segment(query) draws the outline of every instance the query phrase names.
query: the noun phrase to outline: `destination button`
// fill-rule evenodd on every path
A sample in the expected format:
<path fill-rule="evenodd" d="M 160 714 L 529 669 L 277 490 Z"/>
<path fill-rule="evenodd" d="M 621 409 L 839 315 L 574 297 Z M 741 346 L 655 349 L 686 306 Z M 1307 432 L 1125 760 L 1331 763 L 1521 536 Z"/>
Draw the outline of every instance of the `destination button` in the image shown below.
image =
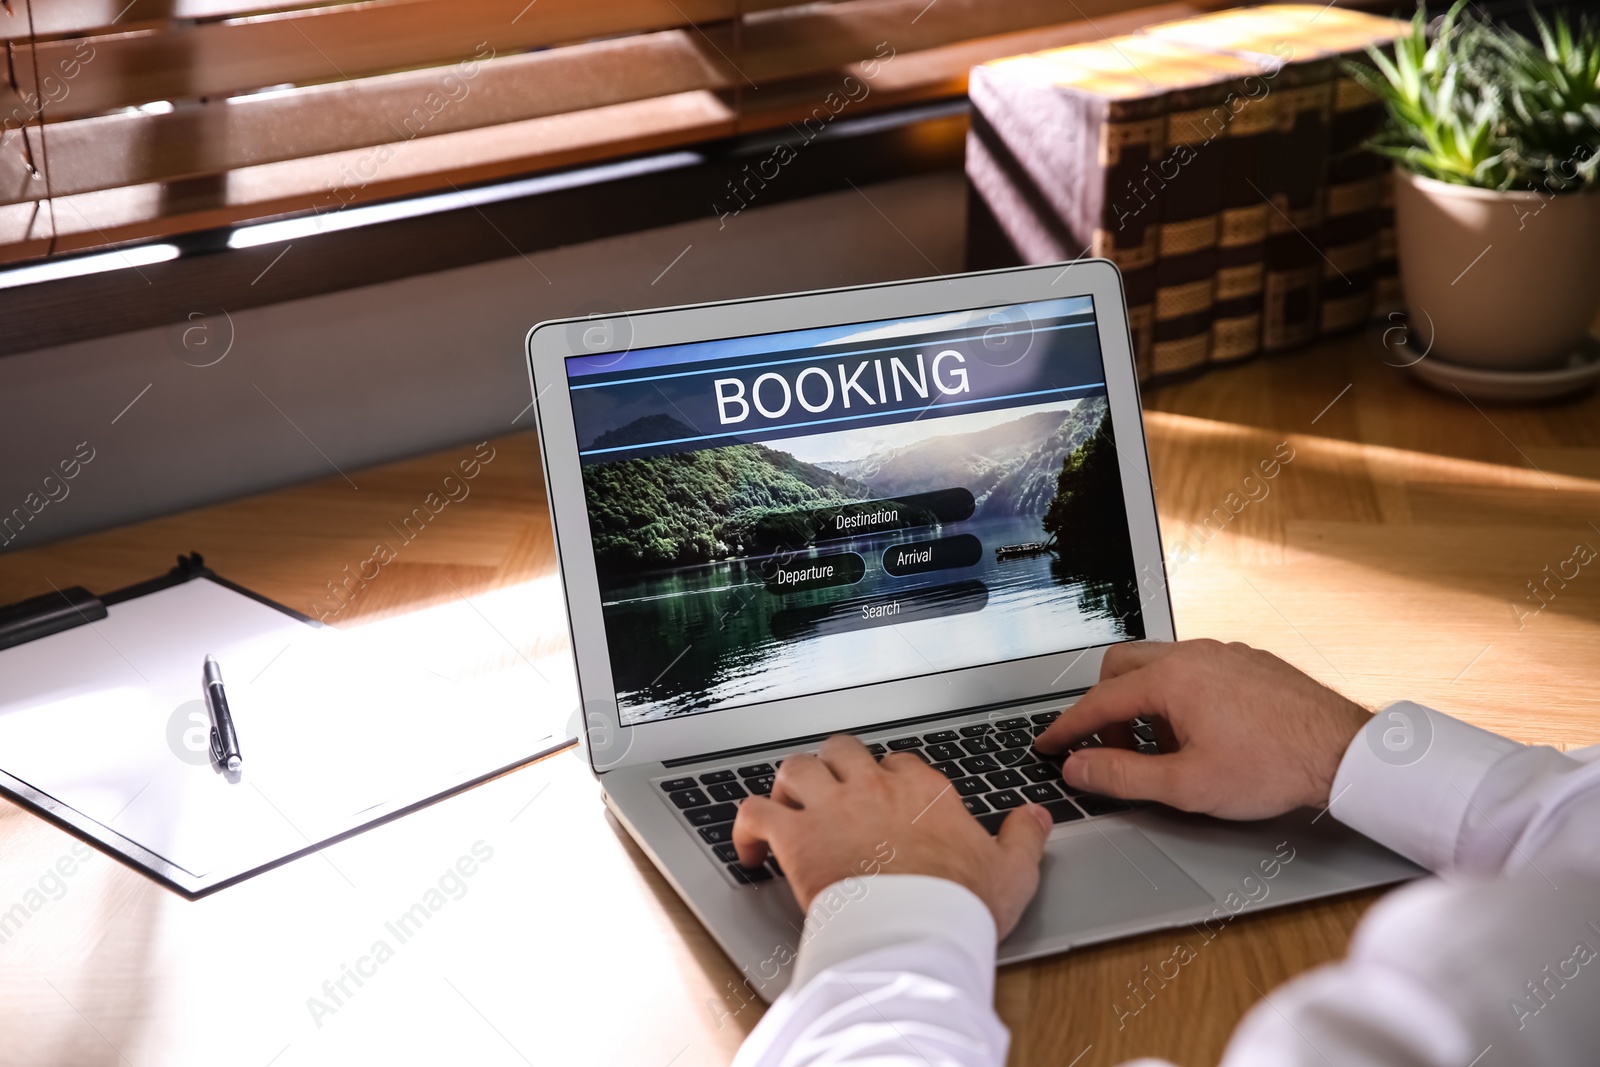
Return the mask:
<path fill-rule="evenodd" d="M 988 605 L 988 590 L 981 582 L 969 580 L 939 587 L 907 589 L 833 601 L 824 604 L 787 607 L 774 613 L 769 624 L 773 637 L 782 641 L 841 633 L 980 611 Z"/>
<path fill-rule="evenodd" d="M 972 534 L 960 534 L 948 537 L 894 544 L 885 549 L 882 556 L 884 570 L 894 576 L 901 577 L 945 569 L 953 569 L 973 566 L 983 558 L 982 542 Z"/>
<path fill-rule="evenodd" d="M 843 540 L 871 535 L 959 522 L 971 518 L 975 510 L 975 498 L 969 489 L 958 487 L 932 492 L 830 505 L 801 512 L 810 530 L 810 539 L 816 541 Z M 773 516 L 770 521 L 779 521 L 782 516 Z"/>
<path fill-rule="evenodd" d="M 794 558 L 781 563 L 774 561 L 761 567 L 768 591 L 779 595 L 808 590 L 853 584 L 860 581 L 865 573 L 865 560 L 856 552 L 840 552 L 805 558 Z"/>

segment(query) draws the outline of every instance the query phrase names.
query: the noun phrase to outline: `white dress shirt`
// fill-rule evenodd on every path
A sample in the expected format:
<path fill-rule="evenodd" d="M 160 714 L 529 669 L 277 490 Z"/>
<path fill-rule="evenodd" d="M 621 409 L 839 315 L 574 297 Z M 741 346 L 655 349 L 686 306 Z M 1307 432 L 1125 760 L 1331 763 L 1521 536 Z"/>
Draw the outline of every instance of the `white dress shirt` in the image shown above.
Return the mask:
<path fill-rule="evenodd" d="M 1450 1067 L 1600 1063 L 1600 746 L 1570 753 L 1524 746 L 1412 703 L 1383 709 L 1348 747 L 1333 786 L 1333 817 L 1439 874 L 1393 892 L 1373 907 L 1355 932 L 1346 960 L 1317 968 L 1273 991 L 1244 1017 L 1223 1056 L 1223 1067 L 1326 1067 L 1330 1064 Z M 830 916 L 812 912 L 789 990 L 775 1002 L 740 1051 L 734 1067 L 929 1067 L 998 1067 L 1006 1058 L 1010 1035 L 993 1011 L 996 928 L 985 904 L 963 887 L 939 878 L 880 873 L 867 892 Z M 1414 733 L 1397 734 L 1395 711 L 1409 717 Z"/>

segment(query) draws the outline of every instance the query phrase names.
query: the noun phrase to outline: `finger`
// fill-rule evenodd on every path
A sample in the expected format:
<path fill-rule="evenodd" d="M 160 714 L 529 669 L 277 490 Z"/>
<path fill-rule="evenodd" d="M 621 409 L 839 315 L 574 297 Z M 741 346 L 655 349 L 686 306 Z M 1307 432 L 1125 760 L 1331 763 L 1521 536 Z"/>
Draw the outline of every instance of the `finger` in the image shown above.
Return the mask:
<path fill-rule="evenodd" d="M 1006 861 L 1021 869 L 1037 866 L 1054 823 L 1051 816 L 1041 805 L 1027 803 L 1012 811 L 1002 823 L 998 837 L 998 842 Z"/>
<path fill-rule="evenodd" d="M 1107 649 L 1102 658 L 1100 680 L 1104 681 L 1154 663 L 1168 655 L 1177 648 L 1178 642 L 1139 641 L 1114 645 Z"/>
<path fill-rule="evenodd" d="M 773 800 L 791 807 L 804 808 L 808 802 L 815 803 L 826 789 L 830 789 L 838 784 L 838 780 L 830 769 L 813 754 L 797 754 L 783 759 L 777 770 L 771 795 Z"/>
<path fill-rule="evenodd" d="M 1104 746 L 1109 747 L 1128 749 L 1135 748 L 1138 739 L 1132 734 L 1132 725 L 1126 720 L 1119 719 L 1104 725 L 1094 731 Z"/>
<path fill-rule="evenodd" d="M 733 826 L 733 842 L 741 864 L 748 867 L 758 866 L 767 858 L 774 833 L 781 836 L 794 811 L 765 797 L 751 796 L 741 804 Z"/>
<path fill-rule="evenodd" d="M 933 770 L 923 759 L 907 751 L 888 752 L 878 764 L 886 770 L 896 773 L 916 772 L 920 770 Z"/>
<path fill-rule="evenodd" d="M 878 763 L 862 742 L 851 734 L 830 735 L 819 748 L 819 758 L 840 781 L 848 781 L 877 771 Z"/>
<path fill-rule="evenodd" d="M 1121 749 L 1093 748 L 1075 751 L 1063 764 L 1063 778 L 1069 786 L 1089 792 L 1125 799 L 1152 800 L 1183 808 L 1186 758 L 1182 752 L 1168 755 L 1145 755 Z"/>
<path fill-rule="evenodd" d="M 1049 754 L 1066 750 L 1070 744 L 1113 723 L 1122 724 L 1137 716 L 1164 715 L 1167 707 L 1166 676 L 1157 659 L 1149 666 L 1103 680 L 1059 716 L 1036 740 L 1036 747 Z"/>
<path fill-rule="evenodd" d="M 1053 821 L 1049 813 L 1037 804 L 1027 803 L 1008 814 L 1001 824 L 997 838 L 1000 861 L 987 902 L 994 917 L 998 936 L 1003 939 L 1010 934 L 1038 888 L 1040 879 L 1039 865 Z"/>

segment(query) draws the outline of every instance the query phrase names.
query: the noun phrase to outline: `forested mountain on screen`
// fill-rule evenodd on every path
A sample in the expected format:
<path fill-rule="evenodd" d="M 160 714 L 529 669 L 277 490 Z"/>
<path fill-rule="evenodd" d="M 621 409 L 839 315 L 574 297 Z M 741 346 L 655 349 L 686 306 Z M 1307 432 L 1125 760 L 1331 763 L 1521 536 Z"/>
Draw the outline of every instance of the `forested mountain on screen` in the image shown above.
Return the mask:
<path fill-rule="evenodd" d="M 878 497 L 923 492 L 961 485 L 973 492 L 979 517 L 1042 516 L 1054 495 L 1064 459 L 1097 431 L 1108 410 L 1104 396 L 1081 401 L 1067 411 L 1041 411 L 978 431 L 936 437 L 855 460 L 824 464 L 831 471 L 864 482 Z"/>
<path fill-rule="evenodd" d="M 866 486 L 760 444 L 735 445 L 589 465 L 584 478 L 596 563 L 612 570 L 636 570 L 710 561 L 734 555 L 740 548 L 734 527 L 746 529 L 754 518 L 770 513 L 867 498 L 874 495 Z M 660 439 L 662 426 L 640 428 L 632 424 L 612 432 L 626 441 Z M 650 416 L 649 422 L 673 421 L 663 416 Z"/>

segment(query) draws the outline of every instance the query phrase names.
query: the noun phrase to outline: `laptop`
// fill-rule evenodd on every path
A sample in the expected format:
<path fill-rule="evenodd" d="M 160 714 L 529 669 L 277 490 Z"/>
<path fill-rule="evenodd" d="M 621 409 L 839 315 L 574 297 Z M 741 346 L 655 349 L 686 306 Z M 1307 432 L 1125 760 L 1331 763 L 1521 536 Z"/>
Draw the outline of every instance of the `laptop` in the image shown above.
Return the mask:
<path fill-rule="evenodd" d="M 1120 274 L 1109 261 L 1087 261 L 542 323 L 528 334 L 527 351 L 582 708 L 585 747 L 609 809 L 740 970 L 749 991 L 770 1002 L 789 982 L 803 917 L 776 861 L 748 870 L 736 861 L 730 830 L 742 800 L 770 792 L 777 764 L 840 731 L 855 734 L 876 754 L 911 751 L 948 776 L 975 819 L 990 830 L 1026 799 L 1043 804 L 1054 819 L 1037 896 L 998 952 L 1002 964 L 1171 926 L 1208 940 L 1240 914 L 1415 877 L 1419 868 L 1313 810 L 1255 823 L 1231 823 L 1072 791 L 1032 739 L 1097 680 L 1104 650 L 1120 642 L 1175 639 Z M 1160 751 L 1160 723 L 1134 720 L 1118 743 Z M 865 892 L 879 869 L 869 865 L 846 891 Z"/>

